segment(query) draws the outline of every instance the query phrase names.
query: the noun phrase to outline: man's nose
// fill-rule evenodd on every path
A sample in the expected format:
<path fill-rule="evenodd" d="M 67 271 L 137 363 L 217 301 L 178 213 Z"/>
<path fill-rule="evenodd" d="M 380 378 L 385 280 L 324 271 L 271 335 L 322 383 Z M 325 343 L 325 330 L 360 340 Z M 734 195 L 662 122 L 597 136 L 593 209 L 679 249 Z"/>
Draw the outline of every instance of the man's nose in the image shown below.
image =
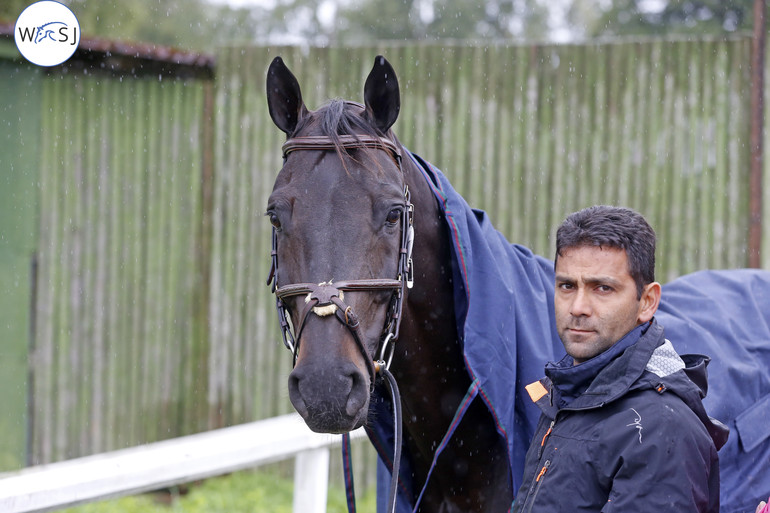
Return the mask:
<path fill-rule="evenodd" d="M 585 289 L 579 288 L 573 296 L 573 300 L 570 306 L 570 314 L 575 317 L 590 316 L 592 312 L 590 299 Z"/>

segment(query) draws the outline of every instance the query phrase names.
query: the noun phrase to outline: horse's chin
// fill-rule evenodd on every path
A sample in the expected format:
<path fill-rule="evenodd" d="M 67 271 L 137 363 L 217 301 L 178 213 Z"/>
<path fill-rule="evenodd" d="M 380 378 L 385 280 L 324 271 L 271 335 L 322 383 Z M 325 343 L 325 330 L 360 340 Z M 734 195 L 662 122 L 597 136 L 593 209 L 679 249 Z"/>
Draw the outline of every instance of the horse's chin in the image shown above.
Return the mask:
<path fill-rule="evenodd" d="M 338 411 L 332 411 L 326 410 L 306 415 L 302 415 L 307 426 L 313 431 L 319 433 L 338 434 L 342 434 L 350 432 L 364 425 L 367 415 L 367 410 L 363 409 L 353 416 L 340 415 Z"/>

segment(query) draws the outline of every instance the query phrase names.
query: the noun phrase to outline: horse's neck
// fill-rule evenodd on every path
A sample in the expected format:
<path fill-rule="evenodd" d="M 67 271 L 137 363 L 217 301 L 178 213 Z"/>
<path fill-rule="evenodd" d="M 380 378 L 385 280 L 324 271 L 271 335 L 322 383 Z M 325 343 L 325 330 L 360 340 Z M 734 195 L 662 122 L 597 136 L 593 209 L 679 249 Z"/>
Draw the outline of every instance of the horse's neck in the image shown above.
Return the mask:
<path fill-rule="evenodd" d="M 443 214 L 437 205 L 436 199 L 421 172 L 412 161 L 405 157 L 405 171 L 415 207 L 415 232 L 414 255 L 415 285 L 408 293 L 394 365 L 394 372 L 401 388 L 407 427 L 410 418 L 425 431 L 425 445 L 431 445 L 441 438 L 454 413 L 454 405 L 459 404 L 470 382 L 463 362 L 462 348 L 458 339 L 454 309 L 451 254 L 451 243 Z"/>
<path fill-rule="evenodd" d="M 406 159 L 405 171 L 415 209 L 414 220 L 415 227 L 414 258 L 415 281 L 413 288 L 408 291 L 407 302 L 408 310 L 404 318 L 409 330 L 423 340 L 437 341 L 429 347 L 420 347 L 421 352 L 430 352 L 447 353 L 446 348 L 452 341 L 447 338 L 457 338 L 454 300 L 453 267 L 451 255 L 452 244 L 443 211 L 439 208 L 436 198 L 422 172 L 413 161 Z"/>
<path fill-rule="evenodd" d="M 510 506 L 512 494 L 507 451 L 504 440 L 497 434 L 495 422 L 482 401 L 463 401 L 470 389 L 471 381 L 466 367 L 455 314 L 455 290 L 452 252 L 453 244 L 445 215 L 421 170 L 410 159 L 405 169 L 415 208 L 414 287 L 408 292 L 399 339 L 392 369 L 401 390 L 405 436 L 411 458 L 416 494 L 423 487 L 441 440 L 456 428 L 446 447 L 447 456 L 439 458 L 424 500 L 425 511 L 436 511 L 448 504 L 473 504 L 473 510 L 503 511 Z M 462 405 L 464 421 L 457 424 L 452 422 Z M 459 468 L 467 469 L 458 473 Z"/>

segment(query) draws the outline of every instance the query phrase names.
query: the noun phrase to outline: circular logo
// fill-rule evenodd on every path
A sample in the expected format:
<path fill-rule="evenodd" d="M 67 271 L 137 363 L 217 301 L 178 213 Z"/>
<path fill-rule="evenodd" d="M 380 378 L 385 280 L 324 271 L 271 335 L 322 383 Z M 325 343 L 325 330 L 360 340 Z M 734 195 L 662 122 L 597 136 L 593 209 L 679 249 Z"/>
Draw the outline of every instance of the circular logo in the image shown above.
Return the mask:
<path fill-rule="evenodd" d="M 43 0 L 30 5 L 22 12 L 17 20 L 14 31 L 15 42 L 20 52 L 27 60 L 36 65 L 49 67 L 63 63 L 70 58 L 75 51 L 80 40 L 80 28 L 78 20 L 74 14 L 67 6 L 52 0 Z"/>

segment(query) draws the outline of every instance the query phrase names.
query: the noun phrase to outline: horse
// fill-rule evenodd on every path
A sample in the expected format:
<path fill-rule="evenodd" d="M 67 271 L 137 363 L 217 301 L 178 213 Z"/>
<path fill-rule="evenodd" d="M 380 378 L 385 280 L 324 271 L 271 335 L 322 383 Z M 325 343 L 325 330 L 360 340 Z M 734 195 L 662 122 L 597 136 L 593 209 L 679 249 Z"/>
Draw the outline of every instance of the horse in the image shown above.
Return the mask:
<path fill-rule="evenodd" d="M 313 431 L 343 434 L 364 425 L 369 415 L 369 401 L 375 378 L 369 368 L 381 350 L 382 333 L 394 319 L 388 315 L 393 289 L 340 290 L 342 281 L 387 279 L 398 280 L 402 221 L 414 204 L 412 264 L 415 286 L 403 292 L 398 340 L 390 342 L 393 353 L 391 371 L 401 389 L 405 446 L 412 459 L 416 486 L 425 484 L 434 454 L 471 382 L 464 366 L 453 306 L 453 278 L 450 260 L 450 242 L 432 192 L 414 161 L 391 150 L 391 145 L 400 151 L 401 145 L 390 129 L 400 110 L 400 98 L 395 72 L 384 58 L 378 57 L 365 85 L 364 105 L 336 100 L 312 113 L 304 106 L 298 82 L 279 57 L 273 61 L 268 71 L 267 88 L 269 111 L 274 122 L 289 138 L 283 165 L 268 201 L 267 214 L 275 231 L 277 258 L 276 288 L 297 283 L 323 283 L 356 314 L 363 335 L 358 342 L 346 326 L 327 315 L 302 315 L 309 304 L 299 295 L 285 299 L 296 334 L 296 363 L 289 377 L 289 394 L 292 404 Z M 474 400 L 438 462 L 422 500 L 420 511 L 507 511 L 513 496 L 506 447 L 485 404 Z M 328 147 L 295 148 L 291 143 L 310 136 L 330 141 Z"/>
<path fill-rule="evenodd" d="M 553 323 L 553 263 L 522 246 L 508 243 L 491 225 L 484 212 L 470 208 L 437 168 L 405 149 L 391 129 L 400 111 L 400 93 L 395 71 L 386 59 L 378 55 L 364 85 L 364 104 L 335 98 L 313 112 L 305 106 L 298 81 L 279 56 L 268 67 L 266 86 L 270 118 L 286 136 L 282 163 L 265 211 L 273 228 L 272 264 L 268 284 L 272 284 L 284 341 L 295 357 L 288 383 L 290 401 L 310 429 L 322 433 L 346 433 L 364 425 L 385 466 L 399 478 L 399 511 L 440 512 L 479 512 L 508 511 L 521 481 L 521 467 L 539 412 L 526 398 L 523 387 L 541 376 L 544 363 L 564 353 Z M 770 406 L 770 363 L 762 342 L 770 340 L 770 295 L 760 292 L 770 288 L 770 273 L 739 271 L 692 276 L 664 285 L 664 301 L 657 316 L 678 348 L 711 350 L 725 360 L 716 362 L 716 380 L 726 388 L 741 379 L 728 359 L 734 351 L 749 359 L 747 376 L 757 378 L 752 390 L 737 402 L 733 389 L 711 398 L 717 412 L 734 427 L 740 415 L 756 420 Z M 767 462 L 770 450 L 765 428 L 745 429 L 746 439 L 728 441 L 724 466 L 734 495 L 722 493 L 737 508 L 736 496 L 754 506 L 770 487 L 770 477 L 736 485 L 743 462 Z M 690 304 L 705 280 L 732 285 L 733 305 L 709 304 L 710 308 L 731 313 L 742 310 L 754 314 L 756 332 L 720 333 L 720 318 L 714 311 L 695 322 L 682 311 L 704 311 L 703 303 Z M 399 420 L 378 376 L 391 373 L 401 391 Z M 393 439 L 394 423 L 403 428 L 402 473 L 387 446 Z M 749 336 L 755 338 L 749 350 L 741 345 Z"/>

